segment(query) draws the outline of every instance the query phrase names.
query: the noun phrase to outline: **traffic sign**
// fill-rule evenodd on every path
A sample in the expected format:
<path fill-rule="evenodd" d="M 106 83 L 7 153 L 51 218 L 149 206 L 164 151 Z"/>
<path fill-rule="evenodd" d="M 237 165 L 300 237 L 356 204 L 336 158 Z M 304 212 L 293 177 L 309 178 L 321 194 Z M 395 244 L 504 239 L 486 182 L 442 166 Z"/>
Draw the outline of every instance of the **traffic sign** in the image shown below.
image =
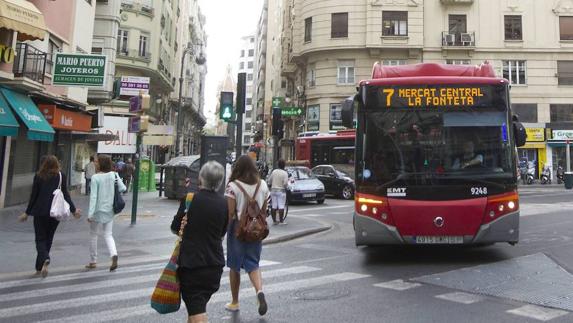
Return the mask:
<path fill-rule="evenodd" d="M 300 116 L 304 114 L 304 108 L 300 107 L 285 107 L 281 109 L 281 116 L 285 117 Z"/>

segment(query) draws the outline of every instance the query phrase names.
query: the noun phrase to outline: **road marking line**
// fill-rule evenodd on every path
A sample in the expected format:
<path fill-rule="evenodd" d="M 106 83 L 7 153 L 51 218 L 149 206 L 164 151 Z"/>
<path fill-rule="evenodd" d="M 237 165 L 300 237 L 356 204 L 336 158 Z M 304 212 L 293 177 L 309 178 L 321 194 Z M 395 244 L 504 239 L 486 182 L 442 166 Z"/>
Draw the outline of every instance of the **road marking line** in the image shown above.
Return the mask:
<path fill-rule="evenodd" d="M 0 317 L 10 317 L 25 314 L 31 314 L 62 309 L 67 309 L 106 303 L 111 301 L 115 303 L 121 301 L 128 300 L 151 295 L 152 289 L 146 288 L 127 292 L 123 292 L 110 294 L 77 298 L 67 304 L 61 300 L 48 303 L 24 306 L 7 310 L 0 310 Z M 66 317 L 44 321 L 40 323 L 59 323 L 74 322 L 90 323 L 119 320 L 137 316 L 150 315 L 156 312 L 148 305 L 137 306 Z M 310 288 L 323 285 L 360 279 L 370 277 L 369 275 L 347 272 L 324 276 L 265 285 L 264 289 L 265 295 L 305 288 Z M 230 291 L 215 293 L 210 301 L 210 304 L 226 302 L 230 299 Z M 255 291 L 250 287 L 241 289 L 239 293 L 242 299 L 246 297 L 256 297 Z"/>
<path fill-rule="evenodd" d="M 305 218 L 306 217 L 320 217 L 328 215 L 326 214 L 321 214 L 312 213 L 308 214 L 302 214 L 292 215 L 295 217 Z"/>
<path fill-rule="evenodd" d="M 88 271 L 84 271 L 75 273 L 52 276 L 48 276 L 47 278 L 32 278 L 0 283 L 0 290 L 3 289 L 13 287 L 18 287 L 34 285 L 41 285 L 49 283 L 66 281 L 69 280 L 96 277 L 109 276 L 117 274 L 133 273 L 156 270 L 159 271 L 164 268 L 167 264 L 168 257 L 166 257 L 162 263 L 157 263 L 140 266 L 120 267 L 113 273 L 110 273 L 106 268 L 102 268 L 102 270 Z M 280 262 L 265 260 L 261 260 L 259 266 L 263 267 L 281 264 Z M 225 267 L 224 271 L 228 273 L 229 268 Z"/>
<path fill-rule="evenodd" d="M 290 208 L 289 210 L 289 214 L 293 212 L 313 211 L 316 211 L 317 209 L 322 210 L 329 209 L 342 208 L 346 207 L 350 208 L 354 205 L 350 204 L 346 205 L 347 204 L 343 205 L 340 205 L 323 207 L 321 206 L 305 208 L 297 209 L 299 208 Z"/>
<path fill-rule="evenodd" d="M 395 290 L 400 291 L 408 290 L 409 289 L 416 288 L 421 286 L 422 285 L 418 283 L 414 283 L 406 282 L 400 279 L 396 280 L 375 284 L 372 286 L 378 287 Z"/>
<path fill-rule="evenodd" d="M 452 292 L 454 293 L 450 293 L 434 296 L 437 298 L 453 302 L 464 304 L 471 304 L 482 301 L 484 299 L 483 297 L 478 295 L 461 292 Z"/>
<path fill-rule="evenodd" d="M 565 315 L 570 313 L 566 311 L 532 305 L 527 305 L 522 307 L 511 310 L 505 311 L 508 313 L 520 316 L 531 318 L 542 321 L 548 321 Z"/>
<path fill-rule="evenodd" d="M 159 272 L 149 275 L 130 277 L 124 277 L 117 279 L 102 281 L 91 283 L 83 283 L 66 286 L 55 287 L 36 290 L 30 290 L 22 292 L 17 292 L 0 295 L 0 302 L 7 301 L 11 301 L 29 298 L 52 296 L 62 294 L 105 288 L 109 288 L 134 284 L 156 282 L 162 272 L 158 271 Z M 294 274 L 298 274 L 312 272 L 321 270 L 320 268 L 307 266 L 300 266 L 295 267 L 265 271 L 263 276 L 266 278 L 271 278 Z M 229 277 L 224 277 L 221 281 L 221 285 L 225 285 L 229 284 Z M 248 275 L 243 275 L 242 279 L 248 279 Z"/>

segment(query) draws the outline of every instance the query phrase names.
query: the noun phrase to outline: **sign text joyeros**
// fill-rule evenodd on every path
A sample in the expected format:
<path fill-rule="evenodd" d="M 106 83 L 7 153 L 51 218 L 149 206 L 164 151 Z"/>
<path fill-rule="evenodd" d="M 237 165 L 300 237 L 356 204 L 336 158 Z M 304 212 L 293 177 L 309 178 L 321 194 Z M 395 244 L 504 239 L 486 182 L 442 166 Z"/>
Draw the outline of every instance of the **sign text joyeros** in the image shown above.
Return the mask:
<path fill-rule="evenodd" d="M 149 110 L 151 102 L 150 95 L 146 94 L 142 91 L 139 96 L 131 97 L 129 103 L 129 112 L 138 114 L 138 116 L 130 117 L 128 131 L 131 133 L 135 133 L 146 132 L 149 127 L 149 116 L 145 115 L 145 112 Z"/>

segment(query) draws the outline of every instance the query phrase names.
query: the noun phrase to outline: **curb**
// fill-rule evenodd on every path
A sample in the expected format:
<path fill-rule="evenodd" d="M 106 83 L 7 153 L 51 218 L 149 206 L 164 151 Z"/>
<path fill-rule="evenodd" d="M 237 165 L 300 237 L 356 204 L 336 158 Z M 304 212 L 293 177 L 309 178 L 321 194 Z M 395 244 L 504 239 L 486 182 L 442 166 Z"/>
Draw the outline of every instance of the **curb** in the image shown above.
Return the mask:
<path fill-rule="evenodd" d="M 296 232 L 289 234 L 284 235 L 274 238 L 270 238 L 263 241 L 263 245 L 275 244 L 288 241 L 318 233 L 330 230 L 334 226 L 330 225 L 325 225 L 320 227 Z"/>

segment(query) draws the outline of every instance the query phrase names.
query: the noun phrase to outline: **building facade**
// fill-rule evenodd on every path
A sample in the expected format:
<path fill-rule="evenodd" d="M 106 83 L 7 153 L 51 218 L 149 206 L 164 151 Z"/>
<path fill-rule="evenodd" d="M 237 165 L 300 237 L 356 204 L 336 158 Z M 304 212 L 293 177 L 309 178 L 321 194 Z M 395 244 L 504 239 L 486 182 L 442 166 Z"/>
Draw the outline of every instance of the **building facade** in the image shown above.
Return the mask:
<path fill-rule="evenodd" d="M 284 0 L 282 73 L 288 80 L 289 95 L 296 99 L 303 89 L 306 114 L 303 130 L 325 132 L 341 130 L 341 101 L 354 93 L 357 82 L 370 77 L 373 63 L 379 61 L 387 65 L 412 64 L 423 62 L 432 62 L 452 64 L 479 64 L 485 61 L 492 63 L 499 76 L 510 80 L 513 111 L 518 114 L 529 130 L 528 144 L 520 150 L 520 157 L 535 161 L 539 168 L 548 164 L 554 168 L 563 163 L 565 138 L 573 138 L 573 96 L 571 72 L 573 67 L 573 20 L 570 0 L 535 1 L 529 0 L 377 0 L 361 2 L 302 0 Z"/>
<path fill-rule="evenodd" d="M 245 108 L 245 112 L 243 116 L 243 132 L 242 145 L 245 150 L 253 143 L 253 138 L 255 126 L 254 122 L 256 121 L 256 110 L 253 109 L 253 101 L 255 61 L 255 35 L 249 35 L 241 38 L 240 52 L 237 69 L 239 73 L 246 73 L 246 85 Z"/>

